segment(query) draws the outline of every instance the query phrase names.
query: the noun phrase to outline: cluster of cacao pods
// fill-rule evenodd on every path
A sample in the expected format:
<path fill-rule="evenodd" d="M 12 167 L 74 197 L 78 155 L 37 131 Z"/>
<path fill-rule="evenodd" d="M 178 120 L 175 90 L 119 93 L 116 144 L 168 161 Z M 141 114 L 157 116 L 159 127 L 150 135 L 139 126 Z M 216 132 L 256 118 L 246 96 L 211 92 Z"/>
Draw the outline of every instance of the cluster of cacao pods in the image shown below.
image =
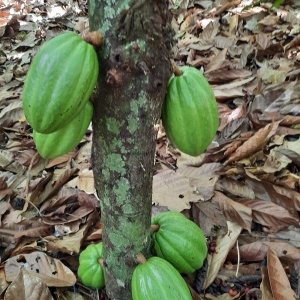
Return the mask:
<path fill-rule="evenodd" d="M 179 69 L 179 74 L 173 75 L 169 80 L 167 93 L 162 112 L 162 122 L 169 140 L 181 151 L 192 156 L 197 156 L 204 152 L 214 139 L 219 123 L 217 104 L 211 87 L 206 79 L 196 68 L 185 66 Z"/>
<path fill-rule="evenodd" d="M 83 40 L 80 36 L 73 32 L 68 32 L 55 37 L 43 44 L 34 58 L 27 74 L 24 86 L 22 100 L 24 113 L 27 120 L 33 130 L 33 137 L 38 151 L 43 158 L 53 158 L 59 156 L 68 152 L 78 144 L 84 135 L 93 115 L 93 107 L 89 100 L 96 83 L 98 75 L 98 61 L 96 52 L 93 46 Z"/>
<path fill-rule="evenodd" d="M 180 273 L 190 274 L 202 267 L 204 261 L 207 255 L 207 248 L 205 236 L 199 227 L 193 222 L 189 220 L 179 212 L 163 212 L 153 217 L 151 222 L 153 247 L 153 256 L 147 260 L 142 260 L 140 264 L 135 268 L 132 279 L 132 294 L 133 300 L 148 299 L 162 300 L 165 299 L 176 299 L 191 300 L 192 296 L 186 283 Z"/>
<path fill-rule="evenodd" d="M 179 212 L 163 212 L 153 217 L 151 221 L 151 234 L 153 245 L 152 256 L 147 261 L 141 253 L 137 254 L 137 260 L 139 263 L 133 273 L 131 284 L 132 296 L 133 300 L 150 299 L 160 300 L 173 299 L 191 300 L 192 296 L 186 283 L 180 273 L 190 274 L 202 267 L 204 261 L 207 255 L 207 249 L 205 236 L 199 227 L 193 222 L 189 220 Z M 79 261 L 78 276 L 84 285 L 96 288 L 101 288 L 105 286 L 104 276 L 102 263 L 103 251 L 103 244 L 101 242 L 97 244 L 92 244 L 82 251 L 79 257 Z"/>
<path fill-rule="evenodd" d="M 167 95 L 163 106 L 162 115 L 162 120 L 167 136 L 172 143 L 181 151 L 192 156 L 196 156 L 205 151 L 212 141 L 216 133 L 219 124 L 217 104 L 212 90 L 209 84 L 203 75 L 195 68 L 183 66 L 178 74 L 174 74 L 169 81 Z M 184 273 L 189 274 L 202 267 L 203 262 L 207 255 L 207 248 L 205 238 L 200 228 L 194 223 L 185 218 L 183 215 L 177 212 L 166 212 L 155 216 L 152 220 L 153 228 L 156 228 L 152 234 L 153 244 L 153 254 L 159 257 L 158 267 L 163 278 L 171 278 L 174 283 L 172 285 L 159 279 L 150 279 L 139 281 L 138 277 L 134 275 L 133 288 L 135 296 L 133 299 L 150 299 L 155 292 L 150 289 L 150 282 L 157 283 L 160 288 L 158 297 L 153 297 L 153 299 L 192 299 L 191 295 L 179 273 Z M 153 262 L 151 257 L 145 265 L 140 265 L 136 269 L 143 268 L 150 274 Z M 168 273 L 170 266 L 176 268 L 170 273 Z"/>

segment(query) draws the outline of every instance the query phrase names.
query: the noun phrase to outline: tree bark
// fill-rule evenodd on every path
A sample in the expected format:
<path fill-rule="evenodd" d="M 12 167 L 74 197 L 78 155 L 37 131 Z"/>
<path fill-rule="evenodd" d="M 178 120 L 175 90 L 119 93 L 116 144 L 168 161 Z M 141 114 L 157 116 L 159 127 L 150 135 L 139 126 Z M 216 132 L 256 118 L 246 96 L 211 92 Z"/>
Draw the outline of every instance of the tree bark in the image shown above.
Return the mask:
<path fill-rule="evenodd" d="M 168 81 L 171 75 L 171 63 L 170 65 L 172 35 L 167 4 L 164 0 L 151 1 L 141 0 L 89 0 L 89 8 L 90 30 L 100 30 L 104 37 L 104 42 L 99 52 L 99 61 L 100 69 L 96 97 L 94 101 L 95 110 L 93 120 L 93 148 L 92 155 L 95 184 L 101 207 L 101 219 L 103 226 L 104 260 L 106 291 L 109 298 L 115 300 L 120 299 L 124 300 L 131 299 L 131 276 L 136 264 L 134 258 L 135 253 L 141 252 L 147 257 L 150 253 L 150 228 L 152 197 L 152 182 L 156 136 L 162 105 L 165 95 Z"/>

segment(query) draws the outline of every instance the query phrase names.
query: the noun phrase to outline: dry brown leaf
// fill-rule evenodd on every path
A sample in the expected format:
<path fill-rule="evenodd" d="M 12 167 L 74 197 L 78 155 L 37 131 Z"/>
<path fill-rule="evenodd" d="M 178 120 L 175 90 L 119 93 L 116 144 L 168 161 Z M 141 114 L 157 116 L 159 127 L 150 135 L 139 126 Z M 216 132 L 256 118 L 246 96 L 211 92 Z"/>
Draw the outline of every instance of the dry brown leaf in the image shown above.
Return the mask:
<path fill-rule="evenodd" d="M 268 300 L 273 299 L 272 291 L 271 288 L 268 274 L 268 270 L 267 267 L 263 266 L 261 269 L 262 277 L 262 281 L 260 285 L 260 289 L 262 293 L 262 299 L 260 300 Z"/>
<path fill-rule="evenodd" d="M 237 118 L 228 122 L 222 131 L 217 137 L 217 141 L 219 145 L 228 144 L 228 141 L 232 140 L 236 138 L 240 138 L 241 140 L 242 141 L 249 138 L 251 135 L 252 137 L 252 132 L 244 132 L 247 130 L 248 126 L 248 121 L 250 121 L 246 118 Z M 246 136 L 246 137 L 243 136 L 247 135 Z"/>
<path fill-rule="evenodd" d="M 226 84 L 214 86 L 212 86 L 215 97 L 219 100 L 224 100 L 237 97 L 243 97 L 244 95 L 243 86 L 256 78 L 253 75 L 252 77 Z"/>
<path fill-rule="evenodd" d="M 51 257 L 42 252 L 33 252 L 29 254 L 24 254 L 13 257 L 7 260 L 5 264 L 5 273 L 7 281 L 13 281 L 17 277 L 19 272 L 22 268 L 33 274 L 41 279 L 45 283 L 49 286 L 61 287 L 68 286 L 73 286 L 76 281 L 76 277 L 71 270 L 61 263 L 61 261 L 57 259 Z"/>
<path fill-rule="evenodd" d="M 271 238 L 272 241 L 279 242 L 285 241 L 294 247 L 300 249 L 300 228 L 296 228 L 291 226 L 291 227 L 288 228 L 288 230 L 282 231 L 276 232 L 278 233 L 269 234 L 268 237 Z"/>
<path fill-rule="evenodd" d="M 6 289 L 7 289 L 8 285 L 8 283 L 5 279 L 5 275 L 4 268 L 1 267 L 0 270 L 0 294 L 1 296 Z"/>
<path fill-rule="evenodd" d="M 185 21 L 181 23 L 180 30 L 185 30 L 190 26 L 193 24 L 194 20 L 192 16 L 190 15 L 188 16 L 187 16 L 185 20 L 183 20 Z"/>
<path fill-rule="evenodd" d="M 292 104 L 293 96 L 297 83 L 297 81 L 293 81 L 288 84 L 284 81 L 283 83 L 279 82 L 275 85 L 273 90 L 269 88 L 270 89 L 266 89 L 265 93 L 264 93 L 266 101 L 264 101 L 267 106 L 265 109 L 266 112 L 280 112 L 286 108 L 290 104 Z M 264 76 L 267 77 L 269 74 L 277 70 L 269 70 Z M 286 75 L 287 71 L 282 70 L 278 70 L 278 72 L 283 71 L 284 75 L 281 76 L 281 77 Z M 271 78 L 272 80 L 277 79 L 276 78 L 272 79 L 272 77 Z M 283 62 L 280 63 L 283 64 Z"/>
<path fill-rule="evenodd" d="M 293 204 L 293 200 L 289 197 L 276 192 L 276 185 L 271 183 L 266 180 L 261 180 L 260 182 L 254 181 L 246 180 L 246 183 L 250 185 L 253 189 L 257 198 L 262 199 L 260 200 L 270 201 L 282 207 L 288 211 L 293 217 L 298 218 L 298 214 Z M 275 179 L 276 183 L 279 181 Z"/>
<path fill-rule="evenodd" d="M 201 201 L 196 203 L 192 206 L 192 213 L 195 223 L 197 223 L 204 233 L 205 236 L 212 236 L 212 231 L 214 227 L 222 228 L 224 232 L 223 231 L 224 235 L 227 231 L 227 227 L 225 218 L 217 203 L 209 201 L 204 201 L 206 202 Z"/>
<path fill-rule="evenodd" d="M 258 22 L 258 24 L 269 25 L 276 25 L 279 21 L 279 17 L 277 15 L 273 16 L 275 15 L 267 15 L 267 16 Z"/>
<path fill-rule="evenodd" d="M 299 106 L 293 102 L 294 98 L 295 98 L 294 93 L 299 94 L 298 88 L 297 81 L 293 81 L 289 82 L 285 82 L 271 85 L 264 90 L 261 94 L 259 94 L 255 97 L 251 106 L 251 112 L 258 111 L 264 112 L 264 114 L 260 116 L 260 119 L 265 120 L 272 118 L 275 120 L 283 115 L 287 115 L 291 113 L 296 114 L 299 110 Z M 264 76 L 263 71 L 268 71 L 267 67 L 263 68 L 265 69 L 260 69 L 261 76 Z"/>
<path fill-rule="evenodd" d="M 251 169 L 251 174 L 249 170 L 245 170 L 245 175 L 246 179 L 245 182 L 248 187 L 254 191 L 255 197 L 257 199 L 263 200 L 266 201 L 271 201 L 270 195 L 266 189 L 265 182 L 261 180 L 257 177 L 255 175 L 252 171 Z M 260 170 L 262 172 L 259 168 L 258 171 Z M 257 174 L 260 175 L 260 173 Z"/>
<path fill-rule="evenodd" d="M 76 153 L 75 148 L 67 153 L 58 157 L 49 160 L 45 160 L 47 161 L 47 164 L 45 168 L 50 168 L 55 166 L 60 165 L 67 162 L 76 155 Z"/>
<path fill-rule="evenodd" d="M 217 173 L 221 167 L 221 163 L 206 163 L 197 168 L 186 167 L 179 170 L 178 171 L 189 179 L 190 186 L 191 188 L 188 193 L 187 196 L 192 198 L 194 195 L 198 195 L 198 199 L 205 201 L 210 199 L 214 194 L 215 185 L 219 177 Z"/>
<path fill-rule="evenodd" d="M 299 182 L 299 176 L 296 174 L 291 172 L 287 169 L 285 169 L 279 174 L 277 174 L 277 176 L 276 180 L 278 184 L 286 188 L 291 189 L 297 190 L 297 189 Z"/>
<path fill-rule="evenodd" d="M 199 21 L 203 29 L 199 36 L 202 39 L 200 40 L 211 41 L 213 42 L 218 33 L 220 25 L 220 19 L 218 18 L 206 18 Z"/>
<path fill-rule="evenodd" d="M 256 241 L 256 242 L 251 243 L 240 246 L 239 245 L 239 250 L 240 260 L 243 261 L 262 261 L 264 258 L 268 249 L 268 246 L 264 244 L 260 241 Z M 238 260 L 238 253 L 236 248 L 233 248 L 230 252 L 228 256 L 228 259 L 233 262 L 237 262 Z"/>
<path fill-rule="evenodd" d="M 243 88 L 239 86 L 239 87 L 234 88 L 230 89 L 220 89 L 216 87 L 213 87 L 213 91 L 216 99 L 221 102 L 224 102 L 230 99 L 238 97 L 242 97 L 244 95 Z"/>
<path fill-rule="evenodd" d="M 242 227 L 236 223 L 228 221 L 227 224 L 228 230 L 227 234 L 218 233 L 216 241 L 216 253 L 208 254 L 207 259 L 208 263 L 208 267 L 204 284 L 202 289 L 206 289 L 213 281 L 216 277 L 220 269 L 223 265 L 229 252 L 235 244 L 237 239 L 240 234 Z"/>
<path fill-rule="evenodd" d="M 181 211 L 190 207 L 190 202 L 196 202 L 200 200 L 208 200 L 213 196 L 214 186 L 219 175 L 216 174 L 220 167 L 220 163 L 213 163 L 209 164 L 205 164 L 198 168 L 193 167 L 181 166 L 177 171 L 169 170 L 164 171 L 154 176 L 153 181 L 153 202 L 162 206 L 167 206 L 170 210 Z"/>
<path fill-rule="evenodd" d="M 13 123 L 12 121 L 15 120 L 17 120 L 21 118 L 23 114 L 22 103 L 21 101 L 14 101 L 9 105 L 3 108 L 0 113 L 0 126 L 10 127 Z"/>
<path fill-rule="evenodd" d="M 67 183 L 78 171 L 77 167 L 72 169 L 56 169 L 54 173 L 53 174 L 49 173 L 43 178 L 39 184 L 33 191 L 30 196 L 30 201 L 35 204 L 39 206 L 45 201 L 51 197 L 58 193 L 58 191 L 65 185 L 63 184 Z"/>
<path fill-rule="evenodd" d="M 215 57 L 213 57 L 211 61 L 207 66 L 205 74 L 210 72 L 213 71 L 220 69 L 224 62 L 226 58 L 226 54 L 228 49 L 224 49 L 218 53 Z"/>
<path fill-rule="evenodd" d="M 241 2 L 241 0 L 233 0 L 235 1 L 230 1 L 218 8 L 218 10 L 214 13 L 217 15 L 219 15 L 225 11 L 240 4 Z"/>
<path fill-rule="evenodd" d="M 65 207 L 61 207 L 59 208 L 54 212 L 49 213 L 44 215 L 43 222 L 50 225 L 63 224 L 73 222 L 78 220 L 82 220 L 85 216 L 89 215 L 93 210 L 94 212 L 94 208 L 92 207 L 81 206 L 75 210 L 71 213 L 69 213 L 65 210 L 66 206 Z"/>
<path fill-rule="evenodd" d="M 285 51 L 287 51 L 287 50 L 297 46 L 300 44 L 300 34 L 298 34 L 292 41 L 285 45 Z"/>
<path fill-rule="evenodd" d="M 84 225 L 82 228 L 75 233 L 70 234 L 66 235 L 63 237 L 56 238 L 53 236 L 46 237 L 45 240 L 47 240 L 47 250 L 50 251 L 56 252 L 57 251 L 70 254 L 79 253 L 81 247 L 82 241 L 86 233 L 87 229 L 87 225 Z"/>
<path fill-rule="evenodd" d="M 18 275 L 12 282 L 8 288 L 5 294 L 5 300 L 29 300 L 27 299 L 34 300 L 53 300 L 50 291 L 45 283 L 40 278 L 29 272 L 25 268 L 21 268 Z"/>
<path fill-rule="evenodd" d="M 255 199 L 255 193 L 253 189 L 248 185 L 244 183 L 234 179 L 230 177 L 222 177 L 224 178 L 218 180 L 216 187 L 216 190 L 223 191 L 224 191 L 233 195 L 236 196 L 244 198 Z"/>
<path fill-rule="evenodd" d="M 282 261 L 288 264 L 293 264 L 300 261 L 300 250 L 286 242 L 278 242 L 256 241 L 252 243 L 245 244 L 239 247 L 239 252 L 241 261 L 262 261 L 266 255 L 268 250 L 269 249 L 273 250 L 277 255 L 280 259 Z M 237 262 L 237 251 L 234 247 L 230 252 L 228 258 L 233 262 Z"/>
<path fill-rule="evenodd" d="M 263 33 L 259 32 L 261 33 L 258 33 L 256 37 L 256 41 L 259 47 L 263 49 L 267 49 L 270 45 L 271 41 L 271 34 Z"/>
<path fill-rule="evenodd" d="M 237 150 L 243 143 L 241 140 L 234 140 L 231 144 L 227 145 L 226 149 L 224 153 L 224 157 L 228 157 L 229 156 Z"/>
<path fill-rule="evenodd" d="M 72 255 L 74 253 L 79 253 L 83 240 L 86 237 L 87 233 L 98 220 L 99 222 L 99 213 L 95 210 L 90 214 L 88 215 L 86 223 L 79 228 L 81 229 L 73 230 L 73 233 L 64 233 L 58 238 L 51 236 L 44 238 L 47 242 L 47 249 L 54 252 L 59 252 L 68 253 Z M 98 239 L 102 238 L 102 229 L 97 234 Z M 79 225 L 80 221 L 75 222 L 75 226 Z M 89 240 L 92 240 L 91 236 Z M 71 225 L 73 224 L 68 224 Z"/>
<path fill-rule="evenodd" d="M 300 261 L 300 249 L 298 249 L 287 243 L 283 242 L 262 242 L 265 244 L 272 250 L 276 253 L 277 257 L 279 257 L 281 261 L 291 265 Z"/>
<path fill-rule="evenodd" d="M 224 163 L 227 164 L 234 161 L 238 161 L 242 159 L 246 158 L 250 155 L 255 153 L 263 148 L 267 141 L 267 138 L 273 128 L 273 124 L 268 124 L 263 128 L 262 128 L 258 131 L 250 138 L 238 148 L 234 154 Z"/>
<path fill-rule="evenodd" d="M 283 145 L 275 148 L 279 153 L 286 156 L 289 160 L 294 162 L 297 166 L 300 166 L 300 149 L 299 151 L 300 145 L 300 139 L 299 139 L 295 141 L 284 141 Z"/>
<path fill-rule="evenodd" d="M 6 214 L 6 213 L 12 209 L 11 205 L 9 205 L 11 204 L 3 201 L 3 203 L 1 200 L 0 205 L 0 227 L 2 224 L 2 216 Z M 9 195 L 12 192 L 8 192 L 8 189 L 5 189 L 6 193 L 7 191 Z"/>
<path fill-rule="evenodd" d="M 158 205 L 163 206 L 167 206 L 171 210 L 181 211 L 184 209 L 189 208 L 189 202 L 195 201 L 199 200 L 197 196 L 196 199 L 188 199 L 185 196 L 190 188 L 188 178 L 172 170 L 168 170 L 158 174 L 153 177 L 153 202 Z"/>
<path fill-rule="evenodd" d="M 292 160 L 288 158 L 288 157 L 278 151 L 278 146 L 277 148 L 271 149 L 271 150 L 264 165 L 262 167 L 263 171 L 267 173 L 273 173 L 278 172 L 285 168 L 286 166 L 292 162 Z"/>
<path fill-rule="evenodd" d="M 207 80 L 211 83 L 223 83 L 231 81 L 238 79 L 249 77 L 252 75 L 252 72 L 248 70 L 240 69 L 235 69 L 221 68 L 223 69 L 218 69 L 211 71 L 208 73 L 206 72 L 204 73 Z"/>
<path fill-rule="evenodd" d="M 16 240 L 24 236 L 27 237 L 35 237 L 37 238 L 46 236 L 54 232 L 52 226 L 46 225 L 42 222 L 41 221 L 39 225 L 38 223 L 40 222 L 35 222 L 37 223 L 36 226 L 28 228 L 29 229 L 24 230 L 20 230 L 15 233 L 14 237 Z"/>
<path fill-rule="evenodd" d="M 15 174 L 23 174 L 25 169 L 22 165 L 15 161 L 14 162 L 14 157 L 12 152 L 5 150 L 0 150 L 0 167 L 4 170 L 9 171 Z"/>
<path fill-rule="evenodd" d="M 189 284 L 188 287 L 189 289 L 193 300 L 203 300 L 203 299 Z"/>
<path fill-rule="evenodd" d="M 235 36 L 236 34 L 236 30 L 238 29 L 238 25 L 239 19 L 238 15 L 232 15 L 231 17 L 230 15 L 229 24 L 228 33 Z"/>
<path fill-rule="evenodd" d="M 79 189 L 84 191 L 89 194 L 92 194 L 96 192 L 95 188 L 94 183 L 93 171 L 88 169 L 83 169 L 78 173 L 78 177 L 76 179 L 76 184 L 78 188 Z"/>
<path fill-rule="evenodd" d="M 223 213 L 226 219 L 232 222 L 234 222 L 238 224 L 243 228 L 251 232 L 252 218 L 252 212 L 250 208 L 239 203 L 234 201 L 228 197 L 221 193 L 216 191 L 214 196 L 211 201 L 217 202 L 219 206 Z"/>
<path fill-rule="evenodd" d="M 285 209 L 271 202 L 259 200 L 247 199 L 237 199 L 238 202 L 252 209 L 253 220 L 263 226 L 267 227 L 270 232 L 276 232 L 280 230 L 280 229 L 284 229 L 292 225 L 297 226 L 299 225 L 299 220 L 290 215 L 290 213 Z"/>
<path fill-rule="evenodd" d="M 233 281 L 238 278 L 242 276 L 259 276 L 260 274 L 260 270 L 261 264 L 258 262 L 252 262 L 251 264 L 247 263 L 240 262 L 237 264 L 232 264 L 232 261 L 226 259 L 226 261 L 224 265 L 220 270 L 218 274 L 218 278 L 230 278 L 227 282 L 232 280 Z M 245 282 L 242 278 L 240 279 Z"/>
<path fill-rule="evenodd" d="M 288 300 L 296 299 L 294 291 L 291 288 L 290 283 L 288 279 L 284 269 L 281 263 L 276 254 L 273 250 L 269 249 L 267 253 L 267 265 L 270 284 L 274 300 L 285 300 L 290 299 Z"/>
<path fill-rule="evenodd" d="M 295 116 L 288 115 L 284 116 L 281 120 L 280 124 L 284 126 L 287 126 L 296 125 L 300 124 L 300 116 Z"/>
<path fill-rule="evenodd" d="M 246 113 L 246 106 L 244 100 L 240 100 L 235 103 L 237 106 L 235 109 L 231 110 L 227 105 L 222 103 L 218 103 L 218 106 L 219 118 L 221 122 L 219 123 L 218 132 L 223 135 L 224 128 L 226 128 L 227 124 L 228 124 L 234 120 L 238 120 L 236 119 L 242 120 L 243 117 Z M 220 139 L 220 135 L 218 135 L 218 140 Z"/>

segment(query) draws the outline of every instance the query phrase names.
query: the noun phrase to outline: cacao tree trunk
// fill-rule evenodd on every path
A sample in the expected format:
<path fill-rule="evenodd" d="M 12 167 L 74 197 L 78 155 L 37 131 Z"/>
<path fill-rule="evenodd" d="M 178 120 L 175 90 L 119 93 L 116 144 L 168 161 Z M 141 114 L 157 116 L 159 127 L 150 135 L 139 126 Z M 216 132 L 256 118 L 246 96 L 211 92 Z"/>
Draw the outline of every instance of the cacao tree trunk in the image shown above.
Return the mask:
<path fill-rule="evenodd" d="M 132 273 L 136 264 L 133 256 L 139 252 L 149 256 L 150 236 L 150 225 L 152 198 L 152 179 L 154 164 L 155 145 L 157 130 L 162 104 L 165 96 L 168 80 L 171 74 L 171 66 L 170 62 L 172 34 L 170 28 L 170 18 L 165 0 L 150 1 L 142 0 L 89 0 L 89 9 L 90 31 L 98 30 L 104 35 L 104 43 L 99 51 L 99 76 L 96 97 L 94 101 L 95 110 L 93 120 L 93 148 L 92 155 L 95 184 L 101 207 L 101 219 L 103 226 L 104 260 L 106 291 L 109 298 L 115 300 L 120 299 L 124 300 L 131 299 L 130 285 Z"/>

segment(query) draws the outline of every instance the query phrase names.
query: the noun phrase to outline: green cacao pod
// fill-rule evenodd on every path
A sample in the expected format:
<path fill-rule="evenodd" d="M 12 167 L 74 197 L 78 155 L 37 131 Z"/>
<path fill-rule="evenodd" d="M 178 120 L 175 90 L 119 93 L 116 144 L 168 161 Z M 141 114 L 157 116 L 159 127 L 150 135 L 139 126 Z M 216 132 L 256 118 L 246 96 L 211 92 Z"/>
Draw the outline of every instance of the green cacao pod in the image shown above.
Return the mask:
<path fill-rule="evenodd" d="M 82 251 L 79 257 L 79 267 L 77 272 L 78 276 L 84 285 L 90 287 L 101 289 L 105 286 L 104 274 L 103 269 L 99 261 L 103 256 L 103 245 L 101 241 L 100 243 L 96 244 L 90 244 L 86 249 Z"/>
<path fill-rule="evenodd" d="M 152 233 L 154 255 L 156 255 L 166 260 L 170 263 L 181 273 L 189 274 L 202 267 L 204 261 L 207 255 L 207 248 L 205 236 L 200 228 L 194 223 L 178 212 L 163 212 L 153 217 L 151 221 L 151 225 L 158 225 L 159 227 L 157 231 Z"/>
<path fill-rule="evenodd" d="M 192 156 L 196 156 L 202 153 L 210 144 L 215 136 L 218 125 L 218 113 L 217 104 L 212 90 L 209 84 L 205 78 L 196 68 L 185 66 L 180 69 L 184 73 L 179 76 L 173 75 L 169 81 L 167 94 L 162 111 L 162 120 L 167 136 L 172 143 L 181 151 Z"/>
<path fill-rule="evenodd" d="M 45 133 L 51 133 L 63 127 L 75 117 L 83 108 L 88 101 L 95 85 L 98 75 L 98 64 L 97 55 L 92 45 L 85 42 L 74 32 L 59 35 L 44 43 L 34 58 L 27 74 L 24 86 L 22 100 L 24 113 L 28 122 L 36 132 Z"/>
<path fill-rule="evenodd" d="M 192 300 L 192 296 L 186 283 L 177 270 L 169 263 L 165 260 L 158 257 L 152 257 L 147 261 L 140 264 L 136 267 L 133 273 L 131 285 L 132 289 L 132 296 L 133 300 L 144 300 L 148 299 L 155 300 Z"/>
<path fill-rule="evenodd" d="M 57 157 L 67 153 L 75 147 L 76 147 L 83 137 L 89 125 L 92 118 L 93 112 L 93 106 L 89 100 L 82 109 L 76 117 L 60 129 L 54 132 L 47 134 L 40 133 L 33 130 L 33 137 L 36 147 L 38 151 L 41 156 L 48 159 Z"/>

